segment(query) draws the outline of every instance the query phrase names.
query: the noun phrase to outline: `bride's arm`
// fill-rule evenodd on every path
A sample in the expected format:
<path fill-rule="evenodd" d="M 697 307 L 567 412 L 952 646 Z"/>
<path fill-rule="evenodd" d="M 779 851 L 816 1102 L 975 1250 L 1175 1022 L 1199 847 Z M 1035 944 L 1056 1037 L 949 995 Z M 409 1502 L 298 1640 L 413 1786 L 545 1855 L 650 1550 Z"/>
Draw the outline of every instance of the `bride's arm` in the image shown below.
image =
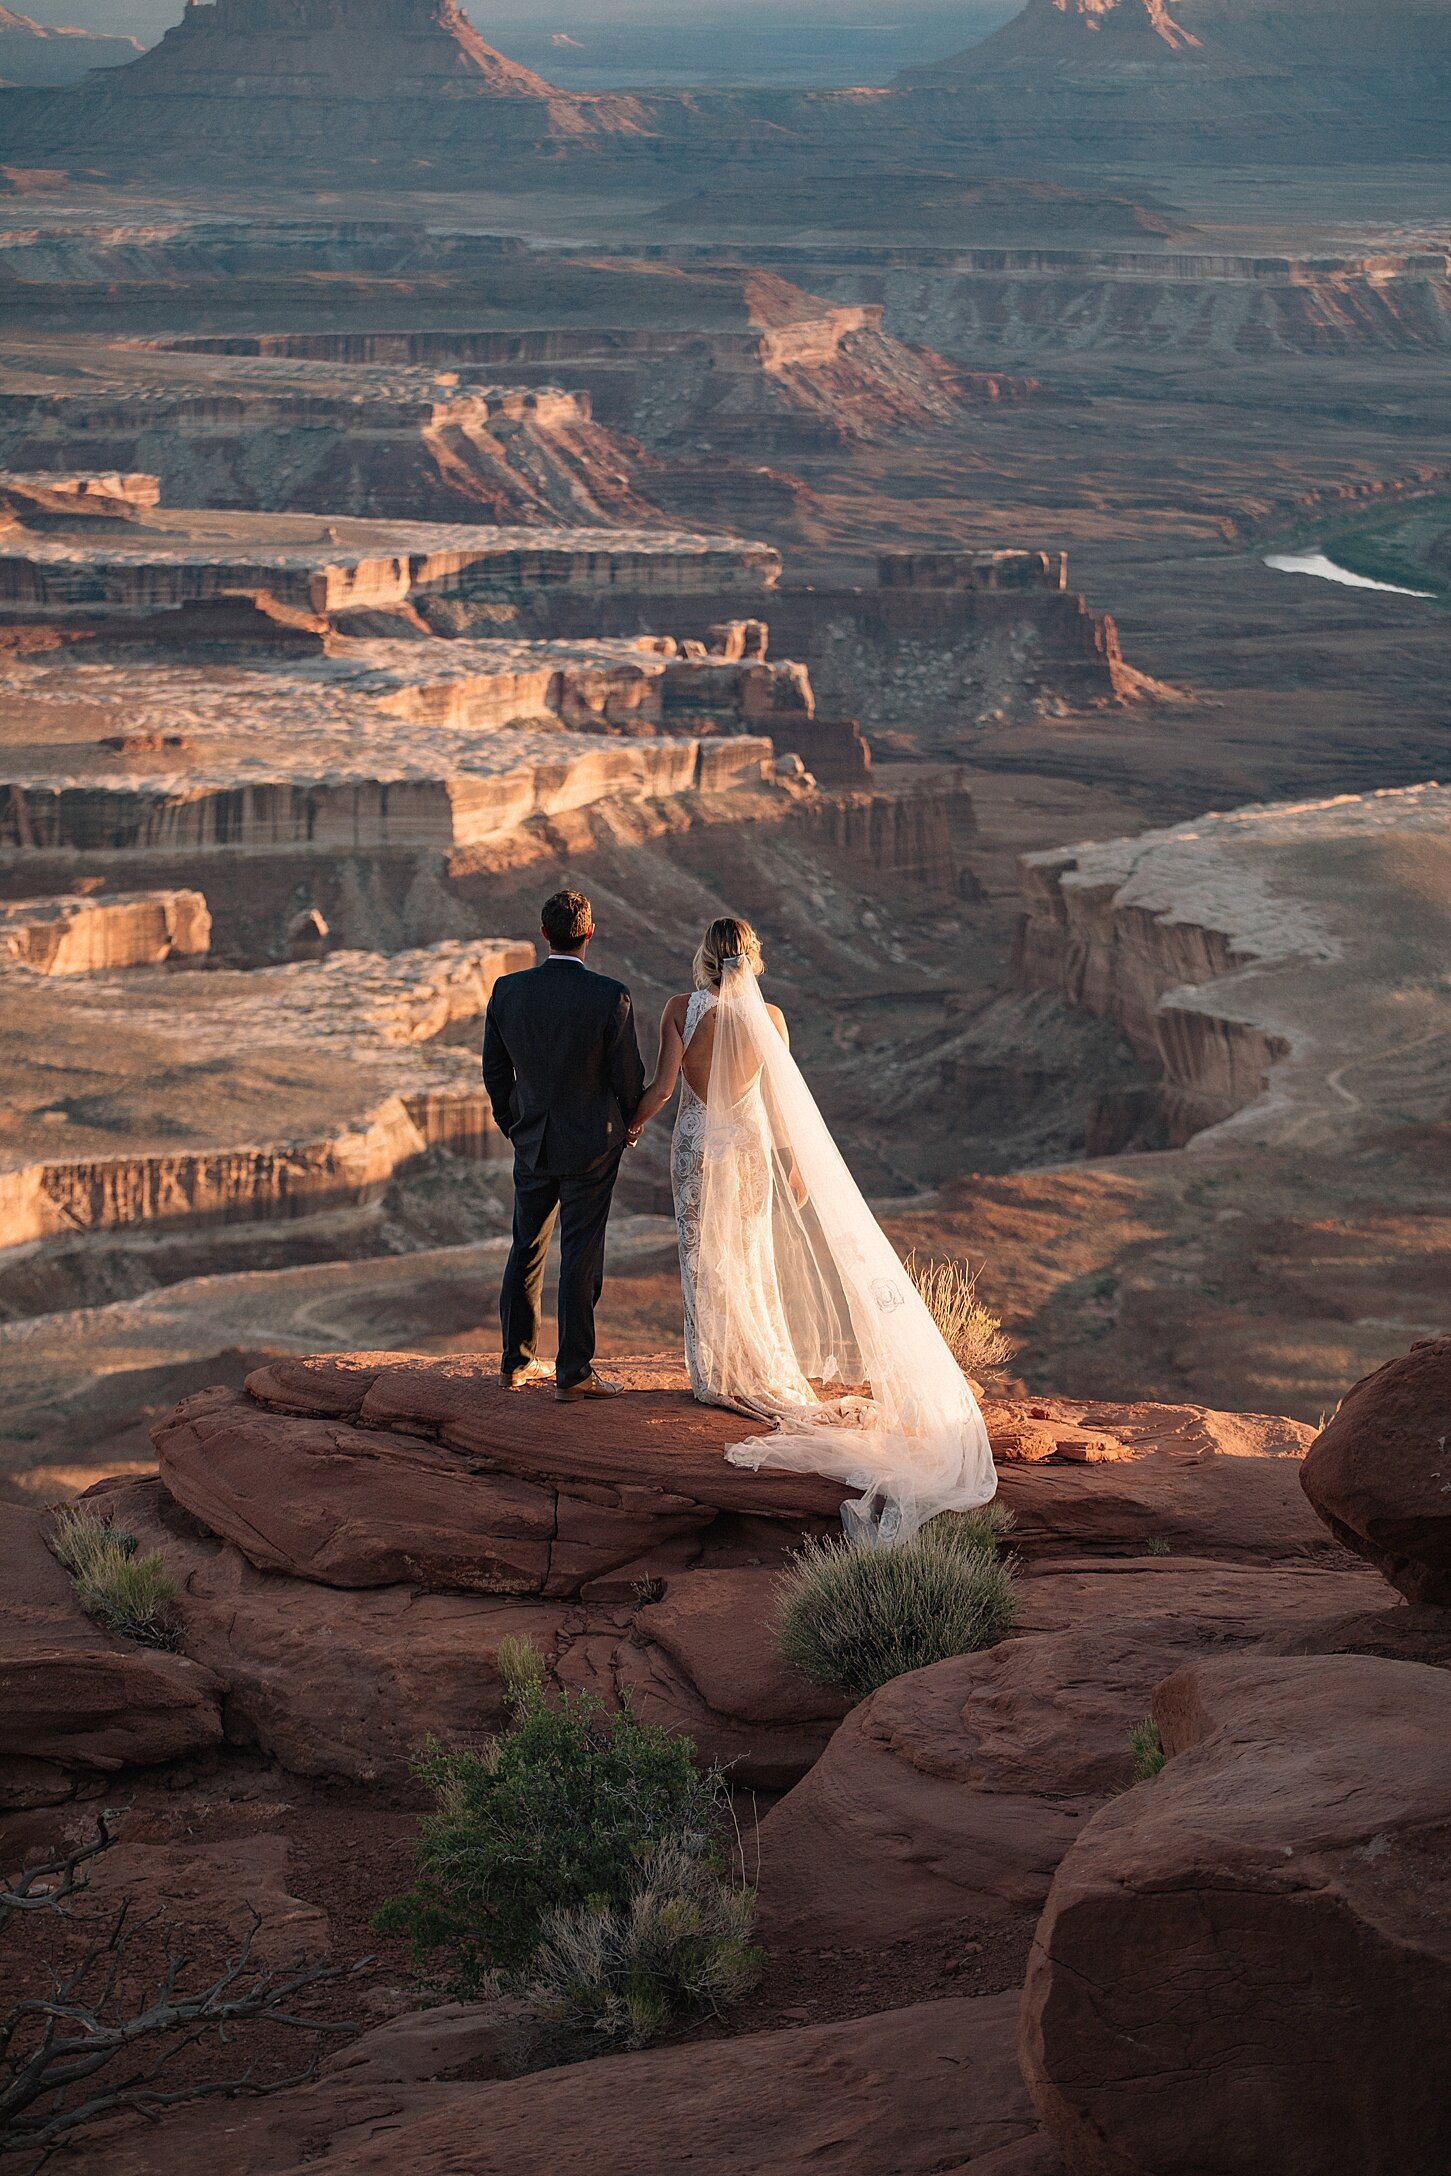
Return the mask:
<path fill-rule="evenodd" d="M 638 1141 L 646 1123 L 661 1110 L 673 1094 L 680 1073 L 683 1054 L 683 1015 L 686 1001 L 678 996 L 668 1001 L 661 1018 L 659 1049 L 654 1075 L 647 1084 L 629 1126 L 627 1137 L 632 1145 Z"/>

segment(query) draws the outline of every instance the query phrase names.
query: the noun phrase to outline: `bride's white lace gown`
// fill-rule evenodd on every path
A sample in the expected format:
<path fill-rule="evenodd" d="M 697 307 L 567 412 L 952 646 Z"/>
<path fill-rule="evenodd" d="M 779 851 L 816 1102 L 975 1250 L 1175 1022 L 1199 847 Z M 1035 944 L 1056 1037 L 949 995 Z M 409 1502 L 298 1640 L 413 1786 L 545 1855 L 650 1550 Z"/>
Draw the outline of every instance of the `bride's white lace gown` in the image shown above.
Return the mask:
<path fill-rule="evenodd" d="M 738 1408 L 768 1417 L 817 1404 L 816 1392 L 799 1367 L 785 1330 L 786 1310 L 778 1280 L 771 1211 L 773 1179 L 772 1154 L 764 1101 L 758 1082 L 749 1086 L 737 1109 L 721 1119 L 715 1142 L 733 1158 L 742 1192 L 742 1230 L 747 1242 L 736 1268 L 739 1286 L 735 1327 L 750 1337 L 752 1400 L 742 1404 L 740 1371 L 727 1365 L 724 1356 L 701 1348 L 698 1297 L 707 1107 L 681 1072 L 679 1110 L 672 1140 L 671 1170 L 681 1267 L 685 1352 L 693 1393 L 700 1402 Z M 685 1047 L 717 1000 L 714 992 L 697 989 L 689 1000 L 682 1034 Z"/>
<path fill-rule="evenodd" d="M 861 1495 L 842 1509 L 847 1531 L 869 1541 L 905 1538 L 937 1512 L 980 1505 L 994 1495 L 996 1480 L 982 1416 L 960 1369 L 858 1189 L 744 961 L 727 961 L 719 992 L 694 992 L 682 1028 L 687 1049 L 706 1014 L 716 1010 L 707 1096 L 698 1097 L 682 1073 L 671 1163 L 680 1255 L 687 1364 L 696 1399 L 770 1420 L 775 1428 L 733 1447 L 726 1456 L 740 1465 L 786 1467 L 837 1477 Z"/>

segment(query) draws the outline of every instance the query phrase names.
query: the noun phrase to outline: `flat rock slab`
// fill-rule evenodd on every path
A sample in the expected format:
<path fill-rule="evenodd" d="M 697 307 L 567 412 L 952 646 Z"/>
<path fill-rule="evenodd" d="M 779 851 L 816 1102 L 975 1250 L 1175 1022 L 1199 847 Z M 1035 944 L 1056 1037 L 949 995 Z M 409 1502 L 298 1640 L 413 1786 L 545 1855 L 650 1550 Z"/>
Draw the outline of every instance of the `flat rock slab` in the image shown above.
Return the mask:
<path fill-rule="evenodd" d="M 1191 2165 L 1202 2176 L 1359 2176 L 1370 2170 L 1429 2171 L 1451 2167 L 1451 1890 L 1445 1844 L 1451 1828 L 1451 1678 L 1441 1669 L 1353 1655 L 1295 1659 L 1246 1654 L 1191 1662 L 1157 1688 L 1153 1709 L 1169 1759 L 1161 1775 L 1112 1801 L 1088 1824 L 1060 1866 L 1036 1937 L 1023 2004 L 1021 2059 L 1045 2126 L 1073 2176 L 1147 2176 Z"/>
<path fill-rule="evenodd" d="M 722 2176 L 936 2176 L 947 2169 L 979 2176 L 1049 2176 L 1036 2121 L 1013 2056 L 1018 1997 L 1014 1994 L 934 2002 L 851 2021 L 604 2057 L 515 2079 L 466 2085 L 376 2085 L 331 2078 L 263 2103 L 203 2107 L 104 2141 L 107 2176 L 190 2176 L 198 2165 L 223 2176 L 398 2176 L 581 2176 Z"/>
<path fill-rule="evenodd" d="M 175 1500 L 259 1566 L 342 1588 L 409 1584 L 437 1591 L 629 1600 L 637 1582 L 697 1557 L 706 1531 L 719 1520 L 748 1516 L 775 1522 L 781 1544 L 837 1523 L 842 1486 L 814 1476 L 754 1474 L 726 1463 L 725 1448 L 762 1431 L 749 1420 L 696 1405 L 685 1388 L 653 1368 L 618 1402 L 561 1406 L 547 1387 L 507 1393 L 492 1368 L 458 1358 L 403 1363 L 349 1356 L 339 1360 L 280 1361 L 251 1375 L 245 1392 L 212 1391 L 187 1400 L 153 1432 L 163 1477 Z"/>
<path fill-rule="evenodd" d="M 1332 1559 L 1338 1552 L 1335 1538 L 1310 1511 L 1300 1485 L 1301 1462 L 1313 1432 L 1298 1423 L 1269 1416 L 1220 1414 L 1204 1408 L 1151 1405 L 1082 1407 L 1054 1400 L 1044 1410 L 1062 1418 L 1081 1413 L 1084 1428 L 1104 1432 L 1129 1455 L 1112 1459 L 1055 1456 L 1042 1462 L 1004 1461 L 999 1468 L 999 1498 L 1015 1513 L 1014 1545 L 1030 1557 L 1142 1552 L 1152 1542 L 1178 1554 L 1246 1562 L 1302 1558 Z"/>
<path fill-rule="evenodd" d="M 39 1515 L 23 1508 L 0 1505 L 0 1806 L 21 1807 L 56 1802 L 120 1769 L 170 1761 L 221 1741 L 219 1685 L 197 1662 L 111 1635 L 81 1611 L 68 1575 L 46 1547 Z"/>
<path fill-rule="evenodd" d="M 99 1858 L 89 1873 L 88 1894 L 109 1911 L 129 1898 L 134 1912 L 162 1920 L 175 1947 L 194 1947 L 185 1937 L 198 1930 L 225 1929 L 233 1953 L 252 1930 L 252 1954 L 261 1965 L 280 1967 L 329 1955 L 332 1945 L 328 1917 L 322 1909 L 291 1893 L 287 1885 L 291 1854 L 285 1834 L 238 1835 L 211 1842 L 183 1842 L 145 1834 L 145 1823 L 123 1815 L 117 1844 Z"/>
<path fill-rule="evenodd" d="M 1020 1608 L 1014 1636 L 1069 1629 L 1090 1637 L 1094 1626 L 1107 1619 L 1171 1618 L 1240 1644 L 1296 1635 L 1337 1615 L 1376 1609 L 1385 1592 L 1370 1569 L 1341 1554 L 1329 1562 L 1293 1561 L 1272 1565 L 1221 1561 L 1206 1557 L 1062 1558 L 1031 1566 L 1019 1584 Z"/>
<path fill-rule="evenodd" d="M 103 1483 L 87 1498 L 121 1519 L 145 1549 L 159 1548 L 180 1584 L 185 1648 L 224 1690 L 227 1733 L 234 1742 L 257 1745 L 293 1774 L 396 1786 L 405 1780 L 411 1758 L 430 1734 L 452 1743 L 481 1744 L 509 1718 L 497 1655 L 505 1637 L 523 1637 L 536 1647 L 556 1684 L 595 1692 L 613 1707 L 628 1693 L 641 1715 L 690 1734 L 704 1763 L 728 1765 L 734 1779 L 756 1788 L 785 1789 L 810 1767 L 834 1729 L 846 1704 L 777 1661 L 771 1624 L 775 1574 L 768 1569 L 681 1573 L 657 1602 L 619 1605 L 422 1591 L 409 1584 L 350 1591 L 258 1569 L 239 1549 L 200 1530 L 155 1478 Z"/>

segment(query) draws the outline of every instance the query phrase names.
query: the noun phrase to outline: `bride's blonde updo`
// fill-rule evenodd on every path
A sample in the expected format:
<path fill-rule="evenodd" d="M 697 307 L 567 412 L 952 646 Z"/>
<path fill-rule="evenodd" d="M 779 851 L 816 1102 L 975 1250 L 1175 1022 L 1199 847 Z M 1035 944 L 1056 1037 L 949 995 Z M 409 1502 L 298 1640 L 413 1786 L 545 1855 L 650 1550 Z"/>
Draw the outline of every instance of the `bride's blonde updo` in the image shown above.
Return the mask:
<path fill-rule="evenodd" d="M 758 977 L 763 971 L 763 955 L 760 939 L 750 923 L 730 916 L 716 918 L 707 929 L 693 961 L 694 984 L 698 988 L 719 991 L 723 961 L 733 957 L 743 957 Z"/>

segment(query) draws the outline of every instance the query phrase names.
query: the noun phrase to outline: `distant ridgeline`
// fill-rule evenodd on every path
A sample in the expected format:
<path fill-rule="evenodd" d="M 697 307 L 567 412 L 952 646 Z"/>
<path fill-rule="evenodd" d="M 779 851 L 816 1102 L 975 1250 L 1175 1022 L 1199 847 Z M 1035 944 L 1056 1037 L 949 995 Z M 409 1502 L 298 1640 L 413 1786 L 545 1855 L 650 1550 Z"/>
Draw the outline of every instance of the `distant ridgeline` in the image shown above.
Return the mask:
<path fill-rule="evenodd" d="M 1028 0 L 1021 15 L 988 39 L 879 91 L 726 90 L 632 95 L 565 93 L 486 45 L 455 0 L 195 0 L 152 52 L 68 88 L 0 91 L 0 155 L 9 163 L 126 171 L 191 168 L 204 144 L 208 163 L 387 175 L 392 182 L 435 188 L 443 159 L 453 179 L 498 181 L 501 153 L 537 183 L 580 162 L 675 180 L 707 156 L 736 168 L 790 171 L 827 156 L 889 166 L 924 157 L 979 169 L 1025 158 L 1056 166 L 1110 154 L 1205 159 L 1252 152 L 1257 161 L 1451 152 L 1451 15 L 1440 0 Z"/>

